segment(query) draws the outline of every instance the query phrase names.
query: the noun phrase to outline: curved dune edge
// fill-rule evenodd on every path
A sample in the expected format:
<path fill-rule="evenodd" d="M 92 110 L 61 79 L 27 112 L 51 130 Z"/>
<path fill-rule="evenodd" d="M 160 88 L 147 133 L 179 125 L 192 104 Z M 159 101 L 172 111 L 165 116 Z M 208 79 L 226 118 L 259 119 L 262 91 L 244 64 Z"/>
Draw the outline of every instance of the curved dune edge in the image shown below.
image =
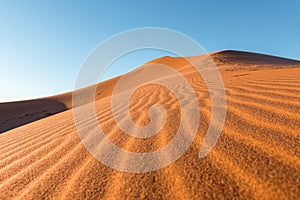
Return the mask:
<path fill-rule="evenodd" d="M 257 199 L 297 199 L 300 195 L 300 148 L 300 115 L 299 111 L 300 103 L 300 67 L 292 61 L 288 63 L 276 60 L 261 62 L 266 57 L 250 54 L 259 60 L 258 69 L 252 71 L 255 60 L 249 64 L 249 54 L 240 53 L 230 52 L 212 54 L 222 74 L 227 94 L 227 116 L 225 126 L 217 144 L 206 158 L 199 160 L 197 156 L 209 123 L 210 115 L 210 102 L 207 90 L 201 78 L 177 61 L 172 64 L 188 78 L 197 93 L 201 110 L 201 119 L 197 135 L 192 145 L 185 154 L 174 163 L 167 167 L 154 172 L 143 174 L 133 174 L 116 171 L 98 162 L 83 146 L 77 134 L 73 121 L 72 110 L 68 110 L 68 103 L 69 99 L 65 96 L 58 96 L 60 102 L 65 101 L 65 111 L 4 133 L 0 137 L 0 199 L 157 199 L 222 199 L 226 198 Z M 139 89 L 132 98 L 131 112 L 139 124 L 147 123 L 147 108 L 154 103 L 164 103 L 170 116 L 164 129 L 155 137 L 146 141 L 142 141 L 126 136 L 116 125 L 112 119 L 110 110 L 106 108 L 110 105 L 110 98 L 101 98 L 96 102 L 97 116 L 100 123 L 110 140 L 119 146 L 129 151 L 140 152 L 152 151 L 161 147 L 170 141 L 174 130 L 179 125 L 178 114 L 178 105 L 174 97 L 162 88 L 154 85 L 148 85 Z M 101 95 L 108 97 L 116 79 L 107 81 L 106 89 Z M 170 58 L 163 58 L 153 62 L 170 62 Z M 85 121 L 87 128 L 90 124 L 87 117 Z M 231 59 L 226 64 L 229 55 Z"/>
<path fill-rule="evenodd" d="M 72 96 L 73 92 L 69 92 L 62 94 L 38 99 L 21 101 L 17 102 L 0 103 L 0 134 L 10 130 L 56 114 L 67 110 L 72 109 Z M 300 61 L 282 58 L 273 56 L 254 53 L 228 50 L 222 51 L 209 54 L 221 71 L 230 71 L 232 72 L 242 70 L 246 72 L 232 75 L 235 76 L 239 76 L 243 77 L 249 75 L 248 71 L 259 70 L 264 69 L 287 68 L 300 66 Z M 148 67 L 146 64 L 155 63 L 166 65 L 175 69 L 183 73 L 192 73 L 188 63 L 184 58 L 180 58 L 166 56 L 150 61 L 143 66 L 140 67 L 141 71 L 144 67 Z M 122 76 L 118 76 L 98 84 L 95 96 L 95 101 L 111 96 L 115 85 Z M 84 99 L 86 93 L 89 92 L 92 87 L 88 87 L 80 90 L 81 95 Z M 190 57 L 194 59 L 202 59 L 202 55 Z"/>

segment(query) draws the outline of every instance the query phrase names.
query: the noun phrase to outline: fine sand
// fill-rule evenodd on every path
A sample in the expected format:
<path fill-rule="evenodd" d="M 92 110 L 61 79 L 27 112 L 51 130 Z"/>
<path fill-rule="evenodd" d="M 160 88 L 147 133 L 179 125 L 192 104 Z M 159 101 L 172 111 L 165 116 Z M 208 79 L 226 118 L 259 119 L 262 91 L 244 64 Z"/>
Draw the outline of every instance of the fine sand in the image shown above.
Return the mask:
<path fill-rule="evenodd" d="M 177 161 L 166 167 L 156 171 L 141 174 L 127 173 L 114 170 L 99 162 L 85 149 L 78 136 L 73 118 L 72 93 L 34 100 L 0 104 L 0 141 L 0 199 L 234 199 L 298 199 L 300 194 L 300 62 L 281 58 L 258 54 L 234 51 L 224 51 L 211 54 L 223 77 L 227 98 L 227 115 L 223 131 L 216 145 L 206 158 L 198 159 L 198 153 L 209 125 L 211 116 L 209 95 L 203 79 L 181 58 L 164 57 L 150 62 L 136 70 L 136 79 L 141 78 L 138 73 L 154 63 L 165 64 L 179 71 L 189 82 L 197 93 L 201 116 L 197 135 L 189 149 Z M 119 77 L 100 83 L 97 88 L 95 107 L 99 123 L 110 140 L 123 149 L 134 152 L 145 152 L 154 151 L 163 147 L 173 138 L 180 123 L 180 108 L 175 96 L 172 92 L 161 86 L 154 84 L 144 85 L 134 92 L 130 101 L 130 113 L 133 120 L 141 126 L 149 123 L 149 108 L 154 104 L 162 104 L 166 109 L 167 117 L 165 127 L 156 135 L 146 139 L 139 139 L 127 135 L 116 125 L 110 107 L 112 90 Z M 178 80 L 170 79 L 181 91 L 186 90 Z M 88 115 L 84 122 L 89 129 L 94 130 Z M 81 90 L 83 98 L 89 87 Z M 202 60 L 201 55 L 192 58 Z"/>

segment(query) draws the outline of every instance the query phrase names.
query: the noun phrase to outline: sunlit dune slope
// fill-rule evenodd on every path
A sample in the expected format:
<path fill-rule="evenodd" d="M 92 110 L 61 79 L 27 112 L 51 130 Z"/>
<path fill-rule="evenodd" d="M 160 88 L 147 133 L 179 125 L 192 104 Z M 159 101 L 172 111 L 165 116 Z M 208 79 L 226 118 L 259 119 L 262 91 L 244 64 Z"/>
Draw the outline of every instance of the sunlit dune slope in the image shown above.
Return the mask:
<path fill-rule="evenodd" d="M 300 62 L 286 59 L 251 53 L 232 51 L 224 51 L 211 54 L 222 75 L 227 95 L 227 113 L 225 125 L 217 144 L 206 158 L 198 159 L 198 152 L 207 130 L 211 115 L 209 94 L 202 78 L 181 58 L 162 57 L 149 63 L 165 64 L 181 72 L 197 93 L 201 118 L 197 134 L 191 146 L 177 161 L 166 167 L 153 172 L 139 174 L 127 173 L 114 170 L 99 162 L 86 150 L 79 138 L 74 124 L 71 93 L 42 99 L 52 100 L 61 106 L 59 113 L 0 134 L 0 199 L 231 199 L 235 198 L 246 199 L 297 199 L 300 195 L 300 75 Z M 180 124 L 180 110 L 179 105 L 173 93 L 164 87 L 153 84 L 144 85 L 135 92 L 130 101 L 130 113 L 134 121 L 141 126 L 149 123 L 149 108 L 154 104 L 164 105 L 168 116 L 164 128 L 155 136 L 145 139 L 138 139 L 127 135 L 116 125 L 110 108 L 112 91 L 118 78 L 98 84 L 95 106 L 99 124 L 112 142 L 126 150 L 136 152 L 145 152 L 154 151 L 163 147 L 171 140 Z M 182 91 L 186 89 L 181 81 L 171 77 L 170 81 Z M 95 128 L 90 122 L 91 116 L 86 116 L 83 122 L 91 131 Z M 43 109 L 31 101 L 32 105 L 25 107 L 29 109 Z M 202 59 L 196 56 L 192 59 Z M 89 88 L 84 88 L 83 94 Z M 0 118 L 0 125 L 4 118 Z"/>
<path fill-rule="evenodd" d="M 0 103 L 0 133 L 7 131 L 12 129 L 43 118 L 68 110 L 72 108 L 72 92 L 39 99 L 16 102 Z M 211 53 L 211 57 L 221 71 L 229 71 L 244 70 L 249 71 L 260 69 L 273 68 L 283 68 L 299 66 L 299 61 L 261 54 L 237 51 L 226 50 L 226 51 Z M 191 67 L 186 59 L 166 56 L 148 62 L 147 64 L 157 63 L 159 64 L 168 66 L 183 73 L 191 71 Z M 99 83 L 95 94 L 95 101 L 112 95 L 112 92 L 116 83 L 120 78 L 121 76 Z M 90 91 L 91 87 L 80 89 L 83 97 Z M 195 56 L 193 57 L 189 57 L 195 60 L 203 59 L 202 56 Z M 142 69 L 149 66 L 143 66 L 139 68 Z M 204 59 L 208 58 L 204 55 Z"/>

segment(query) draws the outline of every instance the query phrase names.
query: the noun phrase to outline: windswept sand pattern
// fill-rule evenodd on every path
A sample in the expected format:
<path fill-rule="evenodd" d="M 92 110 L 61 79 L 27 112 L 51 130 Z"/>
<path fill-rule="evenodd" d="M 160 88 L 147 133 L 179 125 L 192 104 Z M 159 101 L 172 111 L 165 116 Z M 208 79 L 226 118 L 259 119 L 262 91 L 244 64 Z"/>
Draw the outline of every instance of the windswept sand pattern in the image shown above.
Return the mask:
<path fill-rule="evenodd" d="M 250 63 L 251 56 L 229 51 L 213 54 L 215 60 L 223 77 L 227 95 L 227 115 L 224 129 L 217 144 L 205 159 L 198 159 L 198 153 L 209 125 L 211 114 L 210 108 L 211 104 L 209 95 L 205 84 L 195 71 L 189 68 L 184 61 L 165 57 L 154 62 L 170 63 L 176 69 L 182 72 L 197 93 L 201 116 L 198 132 L 192 144 L 182 157 L 172 164 L 162 169 L 152 172 L 141 174 L 135 174 L 116 171 L 97 161 L 85 148 L 81 142 L 75 128 L 72 109 L 60 113 L 20 127 L 4 133 L 0 135 L 0 199 L 188 199 L 298 199 L 300 194 L 300 65 L 296 66 L 295 62 L 273 60 L 269 57 L 263 62 L 264 57 L 259 57 L 259 63 L 255 58 Z M 107 90 L 102 94 L 102 98 L 97 99 L 95 106 L 99 123 L 110 140 L 115 144 L 129 151 L 138 152 L 146 152 L 158 150 L 166 145 L 176 133 L 179 126 L 181 115 L 179 105 L 174 94 L 164 87 L 153 84 L 141 86 L 133 95 L 130 102 L 130 115 L 137 124 L 142 125 L 149 123 L 149 108 L 154 104 L 160 104 L 164 106 L 167 112 L 166 124 L 158 134 L 146 139 L 137 139 L 125 134 L 116 124 L 112 116 L 110 96 L 111 91 Z M 81 120 L 92 133 L 95 127 L 90 122 L 91 115 Z M 180 92 L 186 91 L 180 81 L 172 80 Z M 249 70 L 256 61 L 260 67 L 255 70 Z M 114 81 L 105 84 L 112 83 L 108 87 L 113 88 Z M 64 95 L 64 102 L 70 102 Z M 101 149 L 101 140 L 97 148 Z M 235 57 L 242 57 L 235 62 Z M 272 68 L 274 62 L 279 64 Z M 119 157 L 121 161 L 127 158 Z M 164 155 L 167 160 L 169 155 Z M 230 60 L 226 63 L 229 56 Z"/>

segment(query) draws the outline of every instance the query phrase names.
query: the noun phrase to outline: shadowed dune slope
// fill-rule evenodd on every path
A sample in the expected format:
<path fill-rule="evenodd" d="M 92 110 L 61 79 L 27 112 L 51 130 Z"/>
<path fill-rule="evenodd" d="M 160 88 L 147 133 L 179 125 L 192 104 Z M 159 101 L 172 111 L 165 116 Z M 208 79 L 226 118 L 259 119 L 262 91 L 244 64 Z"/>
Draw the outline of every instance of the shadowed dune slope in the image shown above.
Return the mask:
<path fill-rule="evenodd" d="M 299 61 L 295 60 L 289 59 L 273 56 L 256 53 L 244 52 L 240 51 L 227 50 L 218 52 L 214 53 L 211 53 L 211 55 L 214 59 L 215 61 L 219 61 L 227 63 L 251 64 L 257 65 L 257 64 L 278 65 L 291 65 L 299 66 Z"/>
<path fill-rule="evenodd" d="M 78 136 L 73 118 L 73 110 L 69 109 L 71 104 L 71 93 L 48 98 L 63 103 L 65 111 L 0 134 L 0 199 L 235 199 L 297 199 L 300 195 L 300 76 L 300 63 L 279 58 L 242 52 L 225 51 L 211 54 L 220 70 L 227 93 L 227 113 L 225 125 L 217 144 L 206 158 L 198 159 L 198 153 L 210 122 L 211 113 L 210 108 L 211 102 L 205 83 L 199 75 L 187 66 L 184 59 L 165 57 L 150 62 L 167 64 L 180 71 L 196 91 L 201 115 L 198 131 L 191 146 L 177 161 L 162 169 L 152 172 L 141 174 L 126 173 L 114 170 L 99 162 L 85 149 Z M 158 134 L 146 139 L 140 139 L 129 136 L 117 126 L 112 116 L 110 95 L 118 78 L 98 84 L 95 106 L 99 124 L 107 136 L 113 143 L 126 150 L 134 152 L 145 152 L 154 151 L 163 147 L 173 138 L 180 124 L 180 109 L 176 98 L 172 92 L 161 86 L 154 84 L 144 85 L 134 92 L 130 101 L 130 113 L 133 120 L 140 125 L 149 124 L 149 108 L 155 104 L 165 105 L 167 115 L 166 124 Z M 182 82 L 174 77 L 169 80 L 181 92 L 187 90 Z M 92 133 L 95 127 L 90 120 L 92 116 L 88 115 L 82 121 Z M 101 141 L 96 148 L 101 148 Z"/>
<path fill-rule="evenodd" d="M 4 103 L 0 104 L 0 133 L 4 132 L 9 130 L 29 123 L 38 120 L 52 115 L 66 110 L 66 106 L 59 101 L 50 99 L 42 99 L 38 100 L 33 100 L 16 102 L 8 103 Z"/>
<path fill-rule="evenodd" d="M 4 132 L 12 129 L 47 117 L 70 109 L 72 108 L 72 92 L 62 94 L 49 97 L 32 100 L 13 102 L 4 103 L 0 103 L 0 134 Z M 99 83 L 96 93 L 96 100 L 110 96 L 112 93 L 113 88 L 119 77 L 118 77 Z M 79 91 L 84 99 L 86 93 L 90 91 L 91 87 L 87 87 Z"/>

